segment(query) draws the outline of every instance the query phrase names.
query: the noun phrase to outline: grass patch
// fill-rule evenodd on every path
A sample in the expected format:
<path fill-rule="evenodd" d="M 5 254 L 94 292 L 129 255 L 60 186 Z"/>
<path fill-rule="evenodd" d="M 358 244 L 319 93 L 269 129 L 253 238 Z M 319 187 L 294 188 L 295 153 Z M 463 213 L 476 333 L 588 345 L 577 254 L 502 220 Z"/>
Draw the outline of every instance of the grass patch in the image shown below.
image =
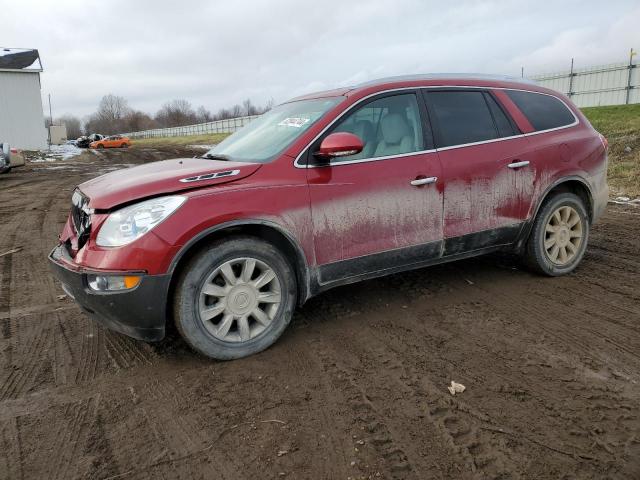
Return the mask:
<path fill-rule="evenodd" d="M 584 108 L 582 111 L 596 129 L 609 140 L 609 157 L 608 180 L 613 195 L 623 195 L 635 198 L 640 197 L 640 104 L 626 105 Z"/>
<path fill-rule="evenodd" d="M 164 137 L 157 137 L 145 139 L 132 139 L 132 148 L 139 147 L 170 146 L 204 145 L 213 145 L 219 143 L 230 134 L 222 133 L 220 134 L 209 134 L 186 136 Z"/>

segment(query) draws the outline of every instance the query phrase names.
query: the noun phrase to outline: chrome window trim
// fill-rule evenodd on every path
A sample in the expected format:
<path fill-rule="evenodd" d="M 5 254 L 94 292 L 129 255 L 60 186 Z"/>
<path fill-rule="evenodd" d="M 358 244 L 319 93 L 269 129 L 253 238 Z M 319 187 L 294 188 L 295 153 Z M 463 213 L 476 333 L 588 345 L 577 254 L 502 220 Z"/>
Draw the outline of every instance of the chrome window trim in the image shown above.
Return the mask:
<path fill-rule="evenodd" d="M 337 166 L 347 164 L 352 164 L 370 162 L 379 161 L 397 158 L 401 157 L 405 157 L 414 156 L 422 154 L 433 153 L 437 151 L 436 149 L 431 149 L 427 150 L 423 150 L 393 155 L 386 156 L 365 158 L 353 160 L 347 160 L 335 162 L 325 165 L 316 165 L 306 166 L 294 165 L 298 168 L 323 168 L 331 166 Z M 308 148 L 308 146 L 304 149 Z"/>
<path fill-rule="evenodd" d="M 524 89 L 515 88 L 484 86 L 446 85 L 434 85 L 430 86 L 423 86 L 401 87 L 378 91 L 368 95 L 360 99 L 340 114 L 305 146 L 295 159 L 293 167 L 302 169 L 319 168 L 377 161 L 386 160 L 400 157 L 404 157 L 462 148 L 501 141 L 547 133 L 573 127 L 580 123 L 579 119 L 563 99 L 551 94 Z M 552 97 L 561 102 L 574 118 L 574 122 L 570 124 L 559 127 L 493 139 L 482 141 L 418 151 L 395 155 L 380 157 L 375 157 L 353 160 L 348 160 L 337 162 L 332 162 L 328 165 L 302 165 L 298 162 L 302 156 L 313 143 L 317 141 L 320 137 L 346 114 L 359 104 L 370 98 L 381 94 L 411 90 L 426 89 L 441 89 L 444 88 L 476 89 L 489 90 L 504 90 L 519 91 Z"/>

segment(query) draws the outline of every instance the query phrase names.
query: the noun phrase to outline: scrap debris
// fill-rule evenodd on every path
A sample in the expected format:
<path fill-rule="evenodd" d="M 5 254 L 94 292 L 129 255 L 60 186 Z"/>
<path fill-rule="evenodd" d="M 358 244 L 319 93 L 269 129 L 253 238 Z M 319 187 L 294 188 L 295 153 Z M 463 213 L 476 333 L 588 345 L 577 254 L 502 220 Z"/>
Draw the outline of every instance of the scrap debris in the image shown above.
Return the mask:
<path fill-rule="evenodd" d="M 4 252 L 2 253 L 0 253 L 0 257 L 11 254 L 19 252 L 23 249 L 22 247 L 18 247 Z"/>
<path fill-rule="evenodd" d="M 451 395 L 455 395 L 457 393 L 461 393 L 465 391 L 466 387 L 463 385 L 454 381 L 451 381 L 451 385 L 447 387 L 447 388 L 451 394 Z"/>

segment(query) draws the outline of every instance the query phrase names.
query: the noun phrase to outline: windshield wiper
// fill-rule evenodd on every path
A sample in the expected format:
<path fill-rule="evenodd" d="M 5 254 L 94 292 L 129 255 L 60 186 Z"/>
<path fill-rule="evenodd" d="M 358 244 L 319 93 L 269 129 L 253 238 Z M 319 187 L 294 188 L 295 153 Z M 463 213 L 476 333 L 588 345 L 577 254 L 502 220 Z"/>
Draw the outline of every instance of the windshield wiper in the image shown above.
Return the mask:
<path fill-rule="evenodd" d="M 201 157 L 204 158 L 208 159 L 217 160 L 230 161 L 230 157 L 226 155 L 207 153 L 206 153 Z"/>

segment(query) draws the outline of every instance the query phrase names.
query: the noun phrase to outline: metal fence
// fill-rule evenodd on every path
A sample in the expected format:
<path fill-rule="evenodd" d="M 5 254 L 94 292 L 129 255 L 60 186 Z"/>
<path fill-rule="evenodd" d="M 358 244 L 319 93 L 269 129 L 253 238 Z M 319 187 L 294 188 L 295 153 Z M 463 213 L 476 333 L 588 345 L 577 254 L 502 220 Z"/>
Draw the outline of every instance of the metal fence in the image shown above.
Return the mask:
<path fill-rule="evenodd" d="M 133 139 L 138 139 L 158 137 L 164 137 L 187 136 L 204 134 L 227 133 L 232 133 L 257 117 L 257 115 L 252 116 L 246 116 L 186 126 L 162 128 L 135 132 L 131 132 L 122 134 Z"/>
<path fill-rule="evenodd" d="M 574 69 L 572 61 L 570 70 L 561 73 L 537 75 L 529 78 L 540 85 L 560 92 L 570 97 L 575 104 L 579 107 L 614 105 L 640 103 L 640 70 L 637 63 L 633 62 L 604 65 Z"/>

